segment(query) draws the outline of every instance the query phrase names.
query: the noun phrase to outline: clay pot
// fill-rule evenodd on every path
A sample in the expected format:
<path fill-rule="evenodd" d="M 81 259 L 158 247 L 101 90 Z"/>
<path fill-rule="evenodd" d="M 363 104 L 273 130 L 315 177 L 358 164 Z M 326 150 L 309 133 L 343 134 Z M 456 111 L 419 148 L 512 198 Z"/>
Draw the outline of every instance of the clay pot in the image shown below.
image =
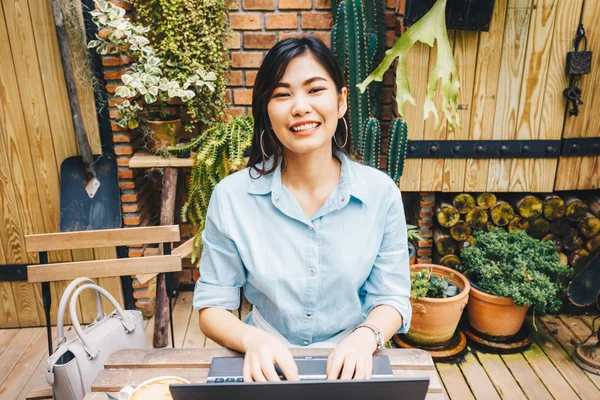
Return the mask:
<path fill-rule="evenodd" d="M 409 259 L 409 263 L 410 265 L 414 265 L 416 262 L 416 249 L 414 245 L 410 242 L 408 242 Z"/>
<path fill-rule="evenodd" d="M 164 121 L 154 121 L 148 120 L 147 123 L 150 130 L 152 132 L 148 145 L 151 151 L 155 153 L 159 151 L 161 148 L 172 145 L 177 144 L 183 131 L 183 127 L 180 119 L 174 119 L 176 120 Z"/>
<path fill-rule="evenodd" d="M 431 264 L 417 264 L 410 267 L 411 273 L 426 269 L 438 277 L 454 275 L 449 281 L 459 287 L 460 293 L 455 296 L 447 298 L 429 298 L 411 299 L 412 311 L 412 319 L 410 329 L 406 336 L 411 342 L 426 348 L 442 347 L 452 339 L 464 309 L 468 301 L 471 286 L 467 278 L 459 272 L 443 266 Z"/>
<path fill-rule="evenodd" d="M 512 299 L 508 297 L 500 297 L 484 292 L 473 285 L 467 308 L 468 316 L 470 325 L 476 330 L 484 334 L 500 338 L 514 335 L 519 331 L 525 319 L 528 307 L 517 307 Z"/>

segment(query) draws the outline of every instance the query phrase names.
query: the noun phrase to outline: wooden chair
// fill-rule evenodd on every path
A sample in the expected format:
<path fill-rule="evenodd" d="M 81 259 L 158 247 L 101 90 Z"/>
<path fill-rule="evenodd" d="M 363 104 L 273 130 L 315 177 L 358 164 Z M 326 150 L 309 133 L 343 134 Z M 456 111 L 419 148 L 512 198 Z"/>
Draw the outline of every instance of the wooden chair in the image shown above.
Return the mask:
<path fill-rule="evenodd" d="M 49 354 L 53 354 L 50 312 L 51 306 L 51 300 L 50 282 L 56 281 L 71 280 L 81 277 L 97 278 L 127 276 L 142 274 L 167 273 L 166 278 L 169 307 L 169 319 L 172 342 L 174 344 L 172 313 L 173 280 L 172 273 L 182 269 L 181 254 L 171 254 L 171 243 L 180 241 L 179 225 L 145 227 L 43 234 L 25 236 L 26 250 L 30 252 L 38 252 L 40 264 L 27 266 L 28 283 L 42 283 L 42 297 L 46 320 Z M 58 263 L 48 263 L 48 251 L 54 251 L 150 244 L 163 243 L 163 255 L 145 257 Z"/>

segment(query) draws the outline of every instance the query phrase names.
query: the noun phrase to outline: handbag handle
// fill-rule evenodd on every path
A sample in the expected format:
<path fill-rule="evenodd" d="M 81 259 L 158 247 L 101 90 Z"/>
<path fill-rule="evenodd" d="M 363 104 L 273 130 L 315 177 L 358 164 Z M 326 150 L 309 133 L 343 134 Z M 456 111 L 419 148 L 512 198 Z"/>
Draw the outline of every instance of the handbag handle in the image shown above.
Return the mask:
<path fill-rule="evenodd" d="M 91 359 L 98 357 L 99 351 L 95 345 L 88 340 L 77 318 L 76 309 L 76 302 L 78 297 L 83 290 L 92 289 L 103 296 L 115 307 L 116 311 L 121 318 L 121 322 L 128 334 L 135 330 L 135 323 L 131 320 L 132 318 L 120 305 L 110 293 L 101 287 L 94 284 L 85 284 L 87 285 L 80 286 L 71 297 L 69 311 L 73 326 L 83 344 L 83 348 Z"/>
<path fill-rule="evenodd" d="M 95 282 L 89 278 L 81 277 L 72 281 L 67 287 L 63 293 L 58 309 L 57 320 L 57 340 L 58 346 L 66 342 L 66 338 L 64 336 L 64 316 L 69 298 L 74 289 L 80 284 L 84 282 L 95 284 Z M 95 322 L 100 321 L 104 316 L 100 294 L 95 291 L 96 303 L 96 315 Z"/>

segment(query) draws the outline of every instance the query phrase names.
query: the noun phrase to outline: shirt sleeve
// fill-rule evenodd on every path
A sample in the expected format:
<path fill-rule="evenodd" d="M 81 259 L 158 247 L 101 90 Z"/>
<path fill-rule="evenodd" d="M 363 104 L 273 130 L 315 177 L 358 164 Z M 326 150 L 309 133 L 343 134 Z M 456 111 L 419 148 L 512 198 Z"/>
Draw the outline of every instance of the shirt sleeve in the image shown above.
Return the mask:
<path fill-rule="evenodd" d="M 366 317 L 375 306 L 386 304 L 393 307 L 402 315 L 403 322 L 397 333 L 406 333 L 410 326 L 412 311 L 410 300 L 410 273 L 407 240 L 407 230 L 402 200 L 400 191 L 394 187 L 393 201 L 387 212 L 383 239 L 372 270 L 361 290 L 364 297 L 363 312 Z"/>
<path fill-rule="evenodd" d="M 202 234 L 202 241 L 203 245 L 200 263 L 200 277 L 196 283 L 194 292 L 193 307 L 197 310 L 212 307 L 234 310 L 239 307 L 240 295 L 240 288 L 246 283 L 246 272 L 236 246 L 228 232 L 227 222 L 230 217 L 225 199 L 218 184 L 214 190 L 210 200 L 204 230 Z"/>

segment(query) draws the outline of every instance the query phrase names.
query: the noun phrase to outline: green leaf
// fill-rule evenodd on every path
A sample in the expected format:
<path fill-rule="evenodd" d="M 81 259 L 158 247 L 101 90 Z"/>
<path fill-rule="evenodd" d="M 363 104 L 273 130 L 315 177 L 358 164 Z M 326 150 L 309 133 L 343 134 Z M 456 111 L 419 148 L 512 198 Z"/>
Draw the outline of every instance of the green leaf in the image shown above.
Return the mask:
<path fill-rule="evenodd" d="M 139 125 L 138 121 L 136 119 L 132 119 L 128 121 L 127 126 L 130 129 L 134 129 L 138 127 Z"/>

